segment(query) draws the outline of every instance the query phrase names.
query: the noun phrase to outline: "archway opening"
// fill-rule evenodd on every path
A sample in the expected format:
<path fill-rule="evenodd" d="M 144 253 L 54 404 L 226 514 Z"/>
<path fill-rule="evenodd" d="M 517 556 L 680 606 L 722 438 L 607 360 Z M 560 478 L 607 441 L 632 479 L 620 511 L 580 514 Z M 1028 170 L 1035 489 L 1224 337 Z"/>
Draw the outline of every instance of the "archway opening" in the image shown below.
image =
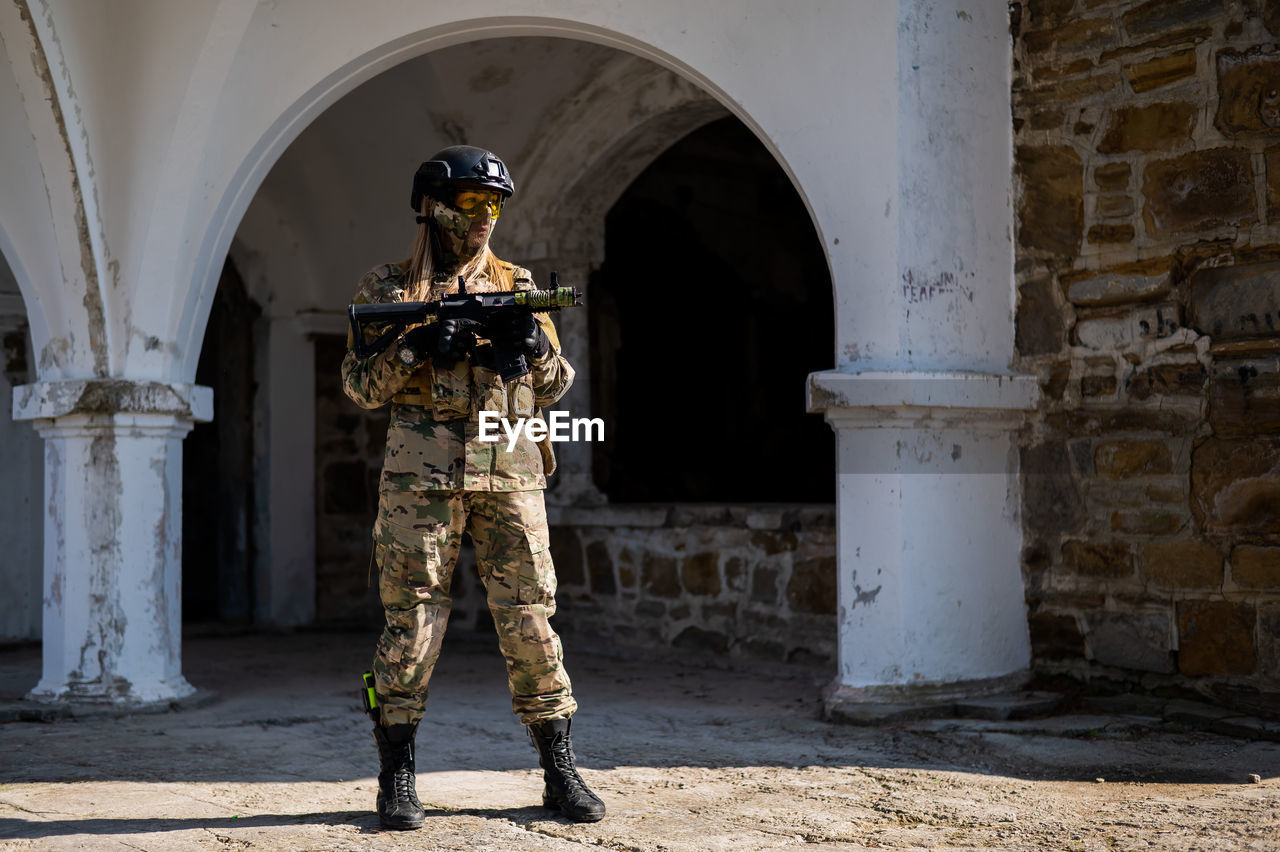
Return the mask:
<path fill-rule="evenodd" d="M 805 413 L 800 396 L 807 374 L 829 367 L 834 330 L 830 275 L 813 224 L 789 179 L 757 138 L 736 118 L 726 117 L 692 132 L 659 155 L 618 199 L 606 217 L 605 260 L 591 284 L 592 408 L 606 423 L 606 442 L 595 450 L 593 472 L 596 485 L 614 502 L 716 502 L 833 503 L 834 434 L 823 421 Z"/>
<path fill-rule="evenodd" d="M 214 420 L 195 425 L 183 444 L 183 612 L 186 625 L 211 622 L 248 625 L 255 616 L 254 568 L 257 558 L 255 519 L 254 456 L 255 339 L 260 330 L 261 307 L 251 299 L 233 262 L 228 258 L 220 278 L 205 333 L 195 383 L 214 389 Z"/>
<path fill-rule="evenodd" d="M 35 382 L 37 378 L 27 311 L 13 272 L 4 256 L 0 253 L 0 397 L 4 402 L 0 420 L 0 466 L 6 485 L 0 492 L 0 539 L 4 544 L 5 557 L 0 565 L 0 644 L 40 639 L 42 620 L 43 540 L 43 441 L 29 423 L 14 422 L 10 406 L 14 387 Z"/>
<path fill-rule="evenodd" d="M 255 376 L 253 529 L 257 529 L 253 608 L 255 622 L 374 627 L 383 618 L 370 572 L 371 540 L 387 412 L 361 410 L 343 395 L 337 378 L 346 339 L 345 307 L 365 271 L 406 256 L 414 225 L 407 203 L 409 180 L 419 161 L 446 144 L 478 144 L 501 153 L 514 173 L 518 191 L 493 236 L 498 255 L 531 268 L 540 283 L 556 268 L 565 283 L 588 285 L 588 308 L 556 319 L 579 380 L 564 408 L 591 414 L 594 387 L 622 389 L 618 376 L 600 355 L 596 329 L 637 348 L 647 330 L 600 309 L 595 304 L 628 299 L 635 279 L 608 280 L 606 211 L 615 206 L 621 232 L 649 206 L 668 204 L 696 234 L 690 249 L 738 294 L 731 322 L 765 333 L 771 303 L 790 329 L 778 370 L 757 341 L 729 336 L 743 365 L 732 429 L 760 419 L 770 444 L 830 446 L 827 427 L 802 413 L 805 372 L 830 365 L 830 282 L 809 216 L 779 165 L 737 119 L 696 130 L 728 114 L 709 94 L 648 60 L 599 44 L 557 38 L 515 37 L 457 44 L 407 61 L 360 85 L 320 114 L 274 164 L 242 219 L 231 251 L 250 298 L 262 307 Z M 671 517 L 659 529 L 631 530 L 627 518 L 605 530 L 593 508 L 608 507 L 607 493 L 592 489 L 592 455 L 600 446 L 562 447 L 558 485 L 550 491 L 553 551 L 562 581 L 560 631 L 599 635 L 620 647 L 682 648 L 749 658 L 828 663 L 834 658 L 834 532 L 828 508 L 832 463 L 810 472 L 828 491 L 794 476 L 776 494 L 715 487 L 714 475 L 654 500 L 721 501 L 712 525 Z M 492 630 L 469 548 L 464 549 L 452 582 L 454 602 L 447 641 Z M 735 230 L 761 229 L 772 206 L 783 213 L 779 254 L 744 259 L 734 252 Z M 689 317 L 695 353 L 719 374 L 719 351 L 693 310 Z M 703 381 L 695 372 L 675 372 L 665 380 L 678 396 Z M 617 257 L 635 256 L 638 243 L 663 235 L 623 233 Z M 756 411 L 752 398 L 769 382 L 779 383 L 773 409 Z M 714 468 L 743 482 L 742 462 L 725 453 Z M 696 289 L 699 311 L 717 311 L 711 289 Z M 647 178 L 640 174 L 673 145 L 675 154 Z M 783 410 L 791 426 L 779 433 L 770 419 Z M 750 507 L 762 502 L 789 504 L 761 514 Z M 669 271 L 647 258 L 653 277 Z M 634 416 L 620 408 L 608 420 Z"/>

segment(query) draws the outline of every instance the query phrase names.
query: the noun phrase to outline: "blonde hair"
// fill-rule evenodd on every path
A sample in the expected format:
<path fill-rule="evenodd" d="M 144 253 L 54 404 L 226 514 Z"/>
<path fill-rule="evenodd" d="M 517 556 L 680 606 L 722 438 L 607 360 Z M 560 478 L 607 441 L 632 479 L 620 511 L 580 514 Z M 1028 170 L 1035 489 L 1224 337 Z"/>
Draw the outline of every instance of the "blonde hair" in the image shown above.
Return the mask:
<path fill-rule="evenodd" d="M 441 295 L 454 282 L 442 282 L 434 293 L 432 278 L 435 271 L 432 256 L 432 242 L 431 223 L 427 221 L 419 225 L 411 250 L 410 256 L 400 264 L 405 271 L 405 301 L 426 301 Z M 502 263 L 491 250 L 487 240 L 479 253 L 459 270 L 459 274 L 468 284 L 482 272 L 501 290 L 513 289 L 513 281 L 508 266 Z M 423 197 L 421 215 L 426 217 L 432 200 L 428 195 Z"/>

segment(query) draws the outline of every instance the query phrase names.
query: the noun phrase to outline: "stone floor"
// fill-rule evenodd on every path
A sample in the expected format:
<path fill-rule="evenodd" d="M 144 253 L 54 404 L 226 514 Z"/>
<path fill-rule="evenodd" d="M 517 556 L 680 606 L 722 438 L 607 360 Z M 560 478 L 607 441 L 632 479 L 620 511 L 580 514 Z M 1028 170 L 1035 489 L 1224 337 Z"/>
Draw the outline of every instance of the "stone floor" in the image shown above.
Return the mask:
<path fill-rule="evenodd" d="M 527 850 L 988 849 L 1280 850 L 1280 743 L 1201 732 L 1154 715 L 1097 712 L 1023 719 L 928 719 L 872 727 L 832 724 L 819 720 L 821 680 L 809 671 L 765 674 L 615 660 L 568 648 L 580 710 L 574 731 L 584 775 L 606 800 L 611 814 L 601 823 L 577 826 L 541 809 L 535 756 L 512 714 L 495 643 L 452 643 L 435 677 L 430 712 L 419 735 L 419 790 L 429 812 L 420 832 L 382 833 L 372 812 L 377 755 L 355 695 L 373 637 L 348 634 L 297 634 L 191 638 L 185 647 L 186 671 L 205 696 L 177 712 L 0 722 L 0 848 L 7 850 L 378 850 L 423 849 Z M 0 700 L 15 698 L 37 678 L 38 648 L 0 650 Z"/>

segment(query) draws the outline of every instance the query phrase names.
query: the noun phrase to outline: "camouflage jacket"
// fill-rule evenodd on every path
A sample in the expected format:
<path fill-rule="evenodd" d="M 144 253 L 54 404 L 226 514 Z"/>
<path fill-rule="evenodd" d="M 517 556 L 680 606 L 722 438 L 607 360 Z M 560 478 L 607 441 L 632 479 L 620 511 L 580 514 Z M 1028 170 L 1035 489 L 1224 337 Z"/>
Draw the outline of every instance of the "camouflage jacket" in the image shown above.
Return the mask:
<path fill-rule="evenodd" d="M 451 369 L 436 369 L 430 360 L 408 367 L 397 358 L 397 342 L 362 360 L 355 356 L 350 338 L 342 366 L 343 388 L 350 398 L 365 409 L 392 403 L 380 491 L 521 491 L 545 488 L 547 475 L 555 471 L 555 460 L 548 441 L 533 442 L 522 433 L 510 452 L 507 434 L 499 427 L 499 442 L 480 441 L 478 417 L 480 411 L 490 410 L 511 421 L 539 415 L 541 407 L 558 401 L 570 387 L 575 372 L 561 355 L 557 333 L 545 313 L 537 316 L 552 345 L 544 359 L 531 361 L 532 373 L 505 384 L 493 370 L 463 360 Z M 364 275 L 353 300 L 354 304 L 402 301 L 405 295 L 405 271 L 400 264 L 385 264 Z M 514 289 L 533 289 L 532 277 L 528 270 L 504 263 Z M 470 292 L 491 292 L 507 288 L 483 275 L 467 286 Z M 367 331 L 370 343 L 380 334 L 379 328 Z"/>

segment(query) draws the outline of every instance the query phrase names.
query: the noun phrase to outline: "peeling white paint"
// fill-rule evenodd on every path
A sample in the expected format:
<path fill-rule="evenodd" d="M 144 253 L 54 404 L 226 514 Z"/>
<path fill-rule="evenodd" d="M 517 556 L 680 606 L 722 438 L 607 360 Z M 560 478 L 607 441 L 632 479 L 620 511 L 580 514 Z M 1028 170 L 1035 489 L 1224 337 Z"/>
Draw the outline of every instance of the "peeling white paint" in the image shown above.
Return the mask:
<path fill-rule="evenodd" d="M 11 414 L 15 420 L 30 420 L 62 417 L 73 414 L 112 414 L 117 413 L 170 414 L 196 421 L 212 420 L 212 389 L 192 384 L 153 382 L 136 382 L 123 379 L 95 379 L 37 383 L 14 388 Z"/>
<path fill-rule="evenodd" d="M 169 414 L 137 413 L 129 414 L 73 414 L 34 421 L 45 443 L 45 472 L 49 531 L 45 548 L 46 582 L 42 678 L 30 696 L 38 700 L 137 704 L 168 700 L 193 692 L 180 671 L 181 602 L 177 584 L 181 569 L 177 519 L 181 510 L 174 496 L 181 493 L 181 441 L 191 427 L 191 420 Z"/>

